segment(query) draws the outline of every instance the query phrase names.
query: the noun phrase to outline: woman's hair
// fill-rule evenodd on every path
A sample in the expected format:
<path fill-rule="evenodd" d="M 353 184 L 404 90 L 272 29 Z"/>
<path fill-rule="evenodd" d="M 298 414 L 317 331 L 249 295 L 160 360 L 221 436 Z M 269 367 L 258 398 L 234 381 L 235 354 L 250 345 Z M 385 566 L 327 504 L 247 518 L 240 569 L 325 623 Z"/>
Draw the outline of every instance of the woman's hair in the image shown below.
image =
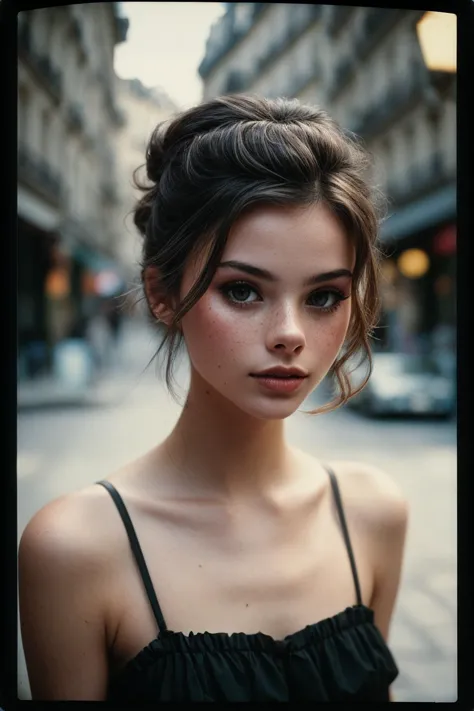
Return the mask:
<path fill-rule="evenodd" d="M 309 414 L 330 411 L 343 404 L 365 386 L 372 368 L 369 338 L 378 318 L 378 250 L 376 246 L 379 220 L 374 193 L 365 178 L 370 165 L 369 156 L 353 135 L 346 133 L 323 109 L 303 104 L 295 99 L 269 99 L 253 95 L 239 94 L 215 98 L 190 109 L 157 126 L 150 138 L 146 153 L 146 173 L 151 186 L 139 183 L 134 172 L 134 185 L 145 193 L 135 206 L 134 223 L 143 237 L 142 280 L 148 267 L 154 267 L 147 279 L 146 296 L 150 310 L 159 301 L 177 305 L 156 356 L 167 344 L 166 384 L 173 396 L 172 373 L 173 364 L 183 340 L 179 322 L 209 287 L 222 256 L 230 229 L 239 216 L 255 205 L 289 205 L 306 206 L 322 202 L 338 216 L 355 247 L 356 259 L 353 281 L 351 317 L 344 346 L 331 368 L 338 385 L 334 400 Z M 206 259 L 198 279 L 184 299 L 180 302 L 180 287 L 187 259 L 201 255 Z M 367 378 L 354 390 L 344 366 L 353 355 L 360 353 L 368 366 Z"/>

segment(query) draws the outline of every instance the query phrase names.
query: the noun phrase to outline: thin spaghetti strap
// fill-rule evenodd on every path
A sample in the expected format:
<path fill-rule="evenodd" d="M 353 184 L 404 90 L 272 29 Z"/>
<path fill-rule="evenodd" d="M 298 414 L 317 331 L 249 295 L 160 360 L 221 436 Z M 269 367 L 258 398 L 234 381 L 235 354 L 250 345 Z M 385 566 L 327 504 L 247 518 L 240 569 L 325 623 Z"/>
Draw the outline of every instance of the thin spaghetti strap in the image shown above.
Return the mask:
<path fill-rule="evenodd" d="M 339 487 L 336 476 L 331 467 L 324 465 L 324 469 L 328 472 L 337 509 L 344 539 L 350 562 L 356 591 L 357 604 L 362 606 L 362 598 L 359 580 L 352 546 L 350 540 Z"/>
<path fill-rule="evenodd" d="M 126 530 L 132 551 L 140 573 L 146 592 L 160 632 L 166 631 L 166 624 L 159 605 L 147 567 L 136 533 L 132 522 L 121 496 L 114 486 L 106 480 L 102 480 L 96 483 L 102 485 L 110 494 L 117 508 Z"/>

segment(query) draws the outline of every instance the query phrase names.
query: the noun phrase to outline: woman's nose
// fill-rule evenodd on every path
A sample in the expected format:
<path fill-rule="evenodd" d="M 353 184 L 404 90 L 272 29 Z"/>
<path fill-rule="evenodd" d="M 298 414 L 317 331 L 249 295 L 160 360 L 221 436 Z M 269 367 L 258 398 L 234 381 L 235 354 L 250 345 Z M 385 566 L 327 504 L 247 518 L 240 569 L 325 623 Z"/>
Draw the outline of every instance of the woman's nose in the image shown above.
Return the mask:
<path fill-rule="evenodd" d="M 302 349 L 305 345 L 306 341 L 303 327 L 300 316 L 297 313 L 295 308 L 287 305 L 284 309 L 280 309 L 274 316 L 274 320 L 267 333 L 267 347 L 271 350 L 281 350 L 289 352 L 296 352 Z"/>

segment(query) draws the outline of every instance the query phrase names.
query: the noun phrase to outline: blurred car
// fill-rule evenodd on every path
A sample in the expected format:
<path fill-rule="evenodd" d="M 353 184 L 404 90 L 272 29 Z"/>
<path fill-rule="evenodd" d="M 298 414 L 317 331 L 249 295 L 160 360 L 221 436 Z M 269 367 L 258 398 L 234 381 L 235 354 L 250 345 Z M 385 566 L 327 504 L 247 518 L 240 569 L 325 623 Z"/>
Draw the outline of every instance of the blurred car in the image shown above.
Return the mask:
<path fill-rule="evenodd" d="M 374 353 L 372 374 L 365 388 L 357 395 L 350 399 L 347 405 L 369 416 L 392 415 L 422 415 L 446 417 L 454 416 L 455 410 L 455 382 L 442 373 L 435 362 L 426 356 L 398 353 Z M 367 372 L 366 367 L 356 365 L 350 376 L 352 382 L 356 387 L 362 382 Z"/>

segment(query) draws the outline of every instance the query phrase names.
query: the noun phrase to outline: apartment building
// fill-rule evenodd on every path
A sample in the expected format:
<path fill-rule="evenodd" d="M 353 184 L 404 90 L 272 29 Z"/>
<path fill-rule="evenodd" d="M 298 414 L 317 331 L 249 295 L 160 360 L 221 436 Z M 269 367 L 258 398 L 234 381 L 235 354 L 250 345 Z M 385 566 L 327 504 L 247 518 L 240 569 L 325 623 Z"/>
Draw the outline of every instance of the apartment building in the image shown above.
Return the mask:
<path fill-rule="evenodd" d="M 164 91 L 158 87 L 147 88 L 137 79 L 121 79 L 117 78 L 117 101 L 125 120 L 116 135 L 116 154 L 118 170 L 118 192 L 123 218 L 124 230 L 119 248 L 121 262 L 126 265 L 128 282 L 134 282 L 137 278 L 139 261 L 141 257 L 142 239 L 134 227 L 132 211 L 137 199 L 143 194 L 133 186 L 133 173 L 138 168 L 137 177 L 140 182 L 146 181 L 145 158 L 147 143 L 150 136 L 157 124 L 168 119 L 179 109 Z"/>
<path fill-rule="evenodd" d="M 88 304 L 96 294 L 96 275 L 104 271 L 109 272 L 109 286 L 115 273 L 118 282 L 120 269 L 117 256 L 117 246 L 122 228 L 117 189 L 114 150 L 114 134 L 124 121 L 115 98 L 114 47 L 126 38 L 128 21 L 120 15 L 118 3 L 93 3 L 60 6 L 21 12 L 18 16 L 18 327 L 20 378 L 42 375 L 51 368 L 51 357 L 55 344 L 77 332 L 87 317 Z"/>
<path fill-rule="evenodd" d="M 388 216 L 381 226 L 381 242 L 386 254 L 383 285 L 384 311 L 381 325 L 393 327 L 379 329 L 380 344 L 385 348 L 409 351 L 427 347 L 440 328 L 454 335 L 455 308 L 456 202 L 456 129 L 455 76 L 441 76 L 428 70 L 424 63 L 416 32 L 416 23 L 424 12 L 393 9 L 297 4 L 255 3 L 227 3 L 226 12 L 211 29 L 199 71 L 203 81 L 203 100 L 223 94 L 249 91 L 272 97 L 279 96 L 296 97 L 304 102 L 323 106 L 348 130 L 359 135 L 374 157 L 373 181 L 388 198 Z"/>

